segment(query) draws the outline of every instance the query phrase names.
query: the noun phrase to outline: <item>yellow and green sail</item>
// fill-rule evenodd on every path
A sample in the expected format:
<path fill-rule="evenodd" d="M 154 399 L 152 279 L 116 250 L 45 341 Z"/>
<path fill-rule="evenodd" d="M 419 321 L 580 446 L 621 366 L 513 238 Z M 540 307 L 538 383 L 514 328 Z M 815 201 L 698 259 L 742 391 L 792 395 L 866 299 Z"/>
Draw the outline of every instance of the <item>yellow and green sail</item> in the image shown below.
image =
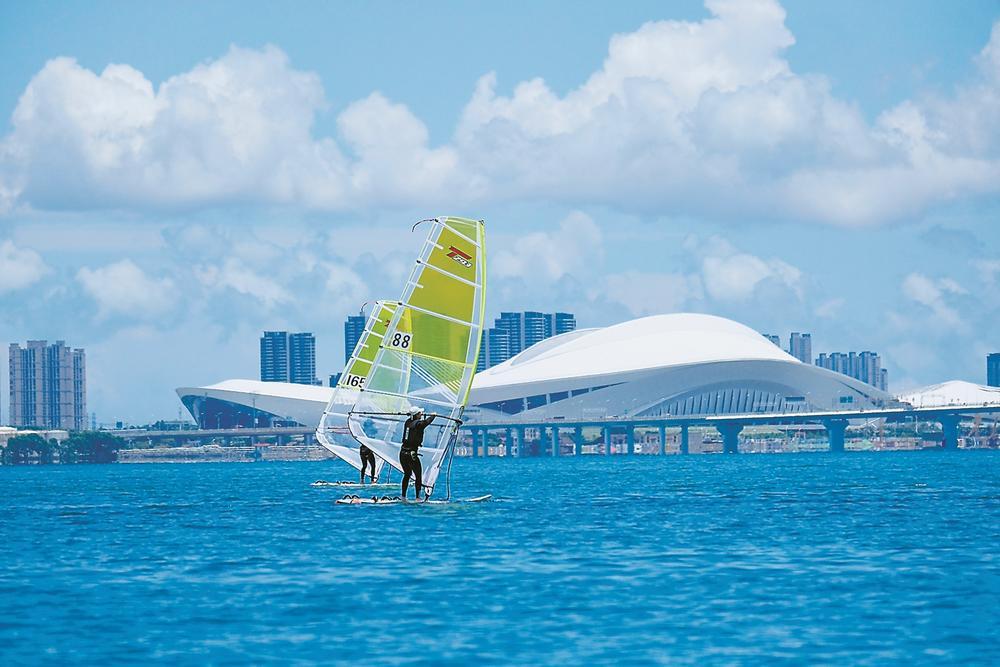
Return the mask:
<path fill-rule="evenodd" d="M 357 469 L 361 470 L 360 444 L 351 434 L 348 423 L 348 417 L 369 378 L 376 357 L 398 304 L 394 302 L 378 301 L 374 306 L 366 322 L 365 328 L 335 388 L 331 399 L 326 408 L 316 433 L 317 439 L 325 448 Z M 376 458 L 376 478 L 380 472 L 384 463 L 382 459 Z"/>
<path fill-rule="evenodd" d="M 424 431 L 424 444 L 420 450 L 424 484 L 432 491 L 442 465 L 451 450 L 470 391 L 478 357 L 485 310 L 485 229 L 482 221 L 453 217 L 430 219 L 427 237 L 371 364 L 371 370 L 349 419 L 352 434 L 398 470 L 403 422 L 409 409 L 417 405 L 426 412 L 441 415 Z"/>

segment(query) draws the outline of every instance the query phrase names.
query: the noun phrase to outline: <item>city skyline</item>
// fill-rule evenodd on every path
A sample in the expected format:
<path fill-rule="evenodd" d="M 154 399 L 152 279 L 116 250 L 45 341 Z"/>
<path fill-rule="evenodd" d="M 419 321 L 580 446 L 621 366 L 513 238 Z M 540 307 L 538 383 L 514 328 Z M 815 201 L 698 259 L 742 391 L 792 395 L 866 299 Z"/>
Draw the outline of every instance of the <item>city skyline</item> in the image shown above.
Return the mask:
<path fill-rule="evenodd" d="M 795 2 L 637 2 L 618 7 L 584 2 L 569 16 L 556 5 L 539 5 L 517 15 L 486 6 L 444 6 L 432 18 L 415 7 L 309 6 L 308 22 L 268 7 L 251 12 L 225 1 L 199 11 L 151 6 L 27 4 L 0 8 L 0 117 L 0 299 L 9 315 L 0 325 L 5 340 L 70 337 L 88 352 L 88 404 L 100 419 L 143 423 L 177 414 L 171 387 L 253 376 L 254 341 L 263 329 L 312 330 L 323 339 L 315 360 L 323 378 L 340 366 L 344 318 L 366 301 L 394 296 L 419 240 L 408 232 L 413 221 L 441 213 L 465 214 L 488 221 L 490 312 L 567 310 L 585 326 L 604 326 L 652 313 L 699 312 L 729 317 L 760 331 L 810 331 L 814 350 L 879 350 L 896 392 L 957 378 L 983 384 L 983 357 L 997 350 L 996 324 L 1000 319 L 1000 231 L 994 223 L 1000 194 L 1000 32 L 996 2 L 820 5 Z M 430 21 L 459 35 L 460 44 L 404 48 L 405 36 Z M 368 39 L 376 22 L 384 45 Z M 678 53 L 711 65 L 693 68 Z M 519 34 L 517 50 L 503 40 Z"/>

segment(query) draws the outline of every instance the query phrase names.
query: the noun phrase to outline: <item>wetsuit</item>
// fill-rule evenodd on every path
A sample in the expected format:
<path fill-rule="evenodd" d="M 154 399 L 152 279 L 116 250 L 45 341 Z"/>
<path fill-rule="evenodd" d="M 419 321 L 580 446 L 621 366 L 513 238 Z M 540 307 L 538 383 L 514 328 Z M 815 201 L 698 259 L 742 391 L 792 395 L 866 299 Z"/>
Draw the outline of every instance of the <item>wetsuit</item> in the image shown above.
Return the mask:
<path fill-rule="evenodd" d="M 375 455 L 368 447 L 362 444 L 359 448 L 359 452 L 361 460 L 361 483 L 364 483 L 365 472 L 367 467 L 370 466 L 371 470 L 370 475 L 372 484 L 375 482 L 376 466 Z"/>
<path fill-rule="evenodd" d="M 411 415 L 404 424 L 402 444 L 399 457 L 403 475 L 402 484 L 402 497 L 406 499 L 410 475 L 414 475 L 416 499 L 420 500 L 422 488 L 422 466 L 417 452 L 422 443 L 425 428 L 434 420 L 434 415 L 428 416 L 422 419 L 415 415 Z"/>

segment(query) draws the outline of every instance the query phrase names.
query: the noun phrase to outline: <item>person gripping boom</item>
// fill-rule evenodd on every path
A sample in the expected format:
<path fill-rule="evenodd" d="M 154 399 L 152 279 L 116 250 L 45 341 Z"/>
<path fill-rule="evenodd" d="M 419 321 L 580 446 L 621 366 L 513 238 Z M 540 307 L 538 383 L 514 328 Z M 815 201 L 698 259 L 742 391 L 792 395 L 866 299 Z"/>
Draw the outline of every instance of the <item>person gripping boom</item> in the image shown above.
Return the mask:
<path fill-rule="evenodd" d="M 403 435 L 399 458 L 403 475 L 401 493 L 403 500 L 407 497 L 410 476 L 413 475 L 415 480 L 415 498 L 419 501 L 421 496 L 422 486 L 422 466 L 418 454 L 418 450 L 422 443 L 425 429 L 438 415 L 433 413 L 423 418 L 423 409 L 415 406 L 408 411 L 410 415 L 404 423 Z"/>

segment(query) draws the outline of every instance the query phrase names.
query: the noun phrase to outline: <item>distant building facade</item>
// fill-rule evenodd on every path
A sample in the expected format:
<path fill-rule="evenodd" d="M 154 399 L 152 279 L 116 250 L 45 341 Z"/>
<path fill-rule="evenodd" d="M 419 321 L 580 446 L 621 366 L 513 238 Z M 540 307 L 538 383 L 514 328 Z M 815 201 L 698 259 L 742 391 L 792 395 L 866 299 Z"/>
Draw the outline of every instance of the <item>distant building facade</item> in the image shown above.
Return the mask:
<path fill-rule="evenodd" d="M 44 340 L 28 341 L 24 349 L 17 343 L 10 344 L 9 352 L 10 422 L 12 426 L 50 429 L 85 430 L 87 423 L 86 398 L 86 363 L 84 350 L 68 348 L 62 340 L 50 345 Z"/>
<path fill-rule="evenodd" d="M 312 333 L 305 332 L 289 334 L 285 331 L 266 331 L 260 339 L 260 380 L 266 382 L 291 382 L 297 384 L 317 385 L 322 383 L 316 378 L 315 339 Z"/>
<path fill-rule="evenodd" d="M 792 356 L 807 364 L 812 363 L 811 338 L 811 333 L 806 333 L 792 332 L 789 341 L 788 353 Z"/>
<path fill-rule="evenodd" d="M 1000 352 L 987 354 L 987 386 L 994 387 L 1000 387 Z"/>
<path fill-rule="evenodd" d="M 352 315 L 347 317 L 344 328 L 344 340 L 345 344 L 344 355 L 344 360 L 345 366 L 350 359 L 356 346 L 363 334 L 366 324 L 366 319 L 364 315 Z"/>
<path fill-rule="evenodd" d="M 765 338 L 771 342 L 776 346 L 780 348 L 782 347 L 780 336 L 772 334 L 762 334 Z"/>
<path fill-rule="evenodd" d="M 502 312 L 494 322 L 494 327 L 483 332 L 477 371 L 481 371 L 501 363 L 541 341 L 556 335 L 567 333 L 576 329 L 576 319 L 572 313 L 545 313 L 533 311 L 523 312 Z"/>
<path fill-rule="evenodd" d="M 820 353 L 815 361 L 816 365 L 851 377 L 866 383 L 883 391 L 887 391 L 888 381 L 888 371 L 882 366 L 880 357 L 876 352 L 864 351 L 859 353 L 855 352 L 842 353 L 838 352 L 828 353 Z"/>

